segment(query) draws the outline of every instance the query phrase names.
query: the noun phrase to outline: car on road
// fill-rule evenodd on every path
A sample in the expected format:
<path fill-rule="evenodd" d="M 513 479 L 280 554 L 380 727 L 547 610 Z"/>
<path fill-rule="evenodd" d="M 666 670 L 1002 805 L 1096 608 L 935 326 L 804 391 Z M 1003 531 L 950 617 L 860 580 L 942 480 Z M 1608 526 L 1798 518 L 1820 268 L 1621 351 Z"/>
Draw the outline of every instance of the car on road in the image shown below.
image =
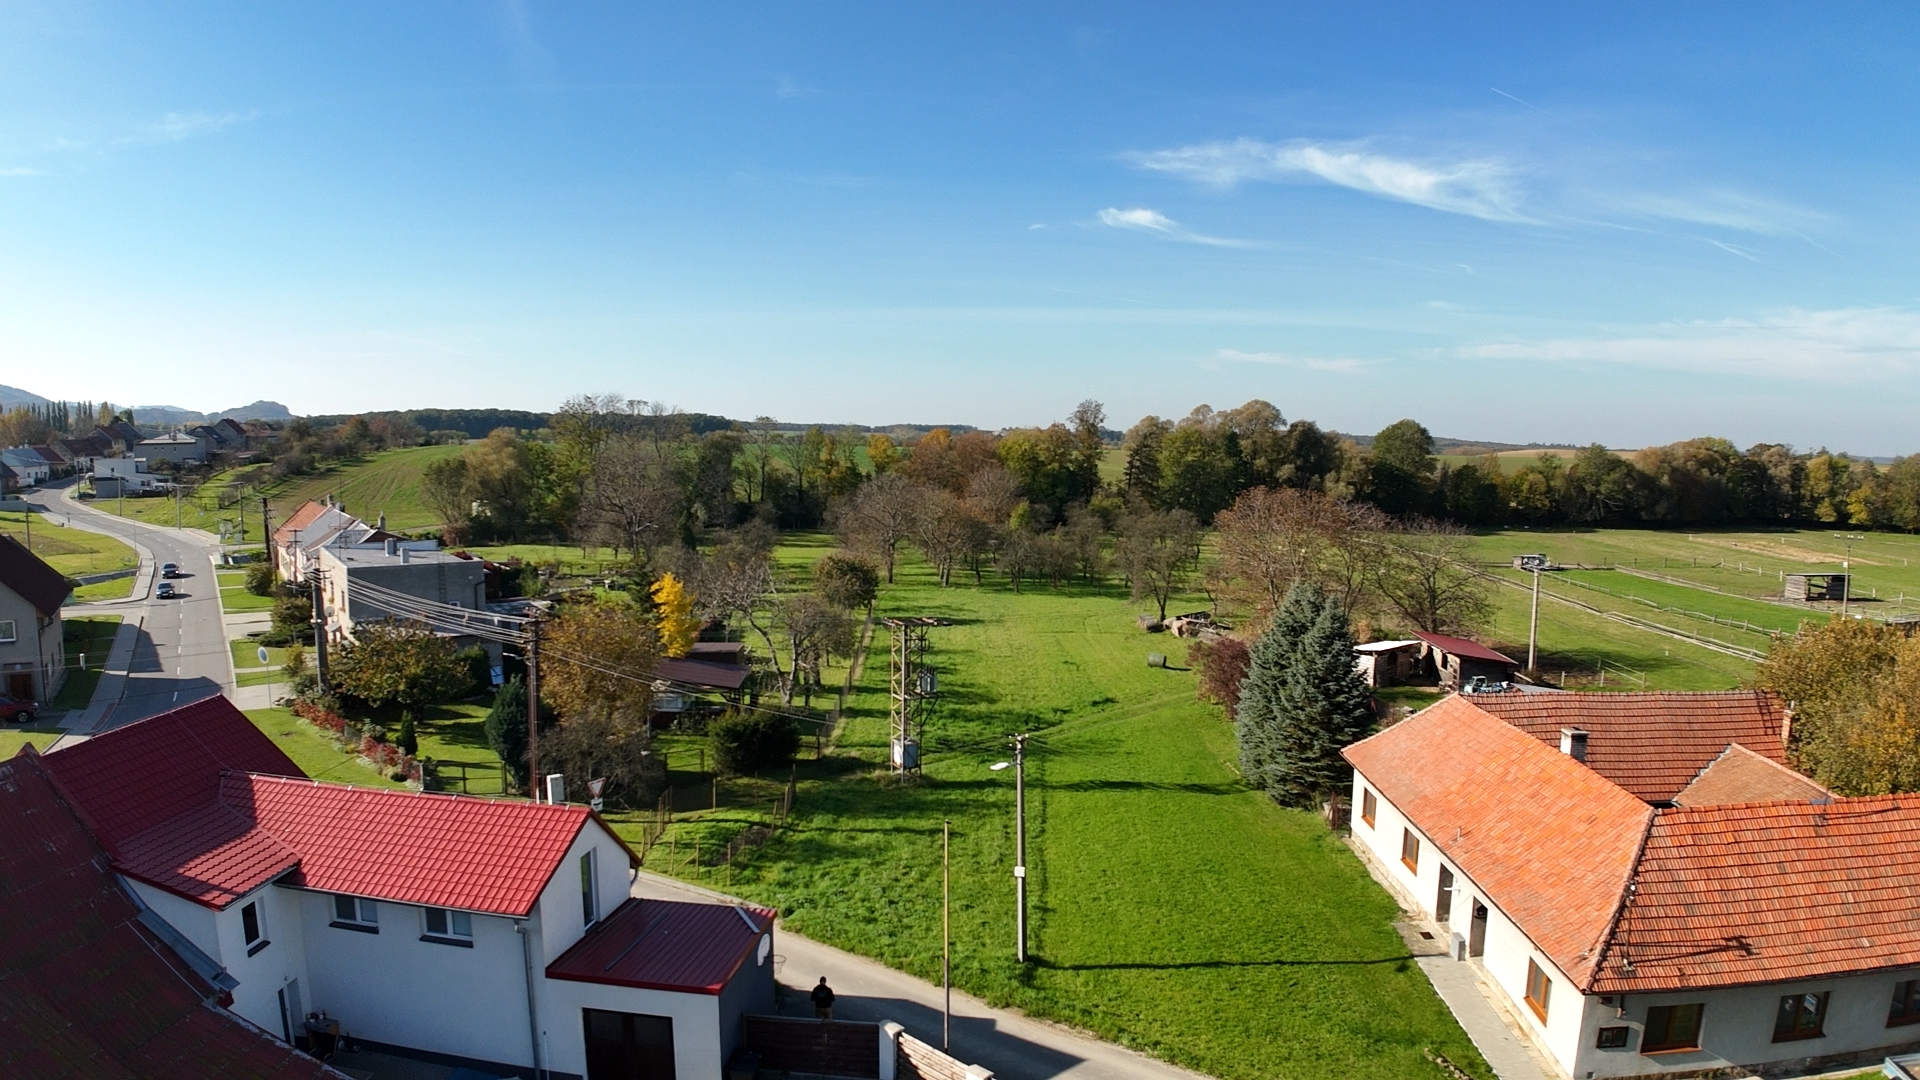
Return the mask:
<path fill-rule="evenodd" d="M 37 702 L 12 698 L 5 695 L 0 695 L 0 722 L 28 723 L 33 719 L 39 706 Z"/>
<path fill-rule="evenodd" d="M 177 563 L 169 562 L 161 564 L 160 573 L 162 577 L 168 579 L 175 578 L 180 576 L 180 569 Z"/>
<path fill-rule="evenodd" d="M 174 598 L 179 594 L 171 581 L 163 581 L 158 584 L 155 593 L 155 597 L 161 599 Z"/>

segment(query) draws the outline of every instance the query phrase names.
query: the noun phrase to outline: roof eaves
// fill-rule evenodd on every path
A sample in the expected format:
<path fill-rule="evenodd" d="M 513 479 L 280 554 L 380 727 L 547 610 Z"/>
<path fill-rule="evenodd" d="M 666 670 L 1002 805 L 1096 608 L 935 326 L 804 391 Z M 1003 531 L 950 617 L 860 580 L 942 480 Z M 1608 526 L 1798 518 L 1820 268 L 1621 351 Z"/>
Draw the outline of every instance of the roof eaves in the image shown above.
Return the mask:
<path fill-rule="evenodd" d="M 1634 893 L 1640 862 L 1644 856 L 1653 825 L 1659 813 L 1658 809 L 1648 808 L 1642 830 L 1613 911 L 1606 924 L 1595 947 L 1593 958 L 1581 987 L 1583 994 L 1591 994 L 1595 985 L 1600 981 L 1616 930 Z"/>

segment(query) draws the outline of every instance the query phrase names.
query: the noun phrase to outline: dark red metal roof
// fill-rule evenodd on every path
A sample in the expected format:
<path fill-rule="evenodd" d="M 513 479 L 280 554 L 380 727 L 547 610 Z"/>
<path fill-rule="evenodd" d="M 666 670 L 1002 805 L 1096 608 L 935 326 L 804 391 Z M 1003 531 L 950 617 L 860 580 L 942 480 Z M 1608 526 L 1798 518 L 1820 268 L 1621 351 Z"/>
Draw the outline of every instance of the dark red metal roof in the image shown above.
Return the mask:
<path fill-rule="evenodd" d="M 29 602 L 44 616 L 51 617 L 57 614 L 71 591 L 64 577 L 19 542 L 0 533 L 0 586 L 5 586 Z"/>
<path fill-rule="evenodd" d="M 1468 639 L 1418 631 L 1414 631 L 1413 636 L 1444 652 L 1467 658 L 1511 665 L 1517 664 L 1517 661 Z"/>
<path fill-rule="evenodd" d="M 654 674 L 655 678 L 686 686 L 702 689 L 730 691 L 741 689 L 750 673 L 748 668 L 691 659 L 663 658 L 657 662 Z"/>
<path fill-rule="evenodd" d="M 719 994 L 744 964 L 761 962 L 755 954 L 761 935 L 771 933 L 775 912 L 763 908 L 631 898 L 546 968 L 548 978 L 688 993 Z"/>
<path fill-rule="evenodd" d="M 306 775 L 262 732 L 226 698 L 217 695 L 107 732 L 45 756 L 45 766 L 82 811 L 102 843 L 118 856 L 128 841 L 152 828 L 217 803 L 221 774 L 227 770 L 297 777 Z"/>
<path fill-rule="evenodd" d="M 243 1023 L 208 1001 L 216 992 L 171 948 L 140 923 L 137 909 L 107 868 L 108 858 L 50 780 L 40 758 L 25 753 L 0 766 L 0 930 L 0 1077 L 93 1077 L 168 1080 L 212 1076 L 250 1078 L 336 1078 L 340 1075 Z"/>

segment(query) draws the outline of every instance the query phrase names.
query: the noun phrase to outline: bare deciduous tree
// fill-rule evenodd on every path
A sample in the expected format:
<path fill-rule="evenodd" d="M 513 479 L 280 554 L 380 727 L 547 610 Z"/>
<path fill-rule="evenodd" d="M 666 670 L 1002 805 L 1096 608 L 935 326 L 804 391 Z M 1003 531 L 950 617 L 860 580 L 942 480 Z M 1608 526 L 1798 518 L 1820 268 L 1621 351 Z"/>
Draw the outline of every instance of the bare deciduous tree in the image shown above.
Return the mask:
<path fill-rule="evenodd" d="M 913 536 L 921 498 L 919 489 L 902 473 L 884 473 L 865 483 L 840 507 L 836 524 L 849 546 L 870 552 L 880 559 L 887 583 L 894 582 L 897 545 Z"/>
<path fill-rule="evenodd" d="M 1472 537 L 1460 527 L 1426 520 L 1405 523 L 1399 530 L 1378 535 L 1371 552 L 1371 585 L 1388 605 L 1413 627 L 1431 633 L 1462 633 L 1483 625 L 1492 614 L 1491 582 L 1471 566 Z"/>
<path fill-rule="evenodd" d="M 957 563 L 970 558 L 986 548 L 988 530 L 985 523 L 970 513 L 959 498 L 941 488 L 921 488 L 912 539 L 934 567 L 941 587 L 949 586 L 953 568 Z"/>
<path fill-rule="evenodd" d="M 1146 510 L 1130 513 L 1120 520 L 1119 562 L 1127 574 L 1135 600 L 1149 598 L 1155 602 L 1161 619 L 1165 618 L 1168 601 L 1186 582 L 1198 561 L 1200 530 L 1195 518 L 1184 509 L 1165 511 Z"/>
<path fill-rule="evenodd" d="M 618 435 L 605 440 L 594 462 L 579 513 L 579 524 L 585 534 L 597 542 L 627 552 L 636 559 L 673 535 L 681 512 L 683 485 L 671 450 L 663 450 L 656 441 L 632 435 Z"/>

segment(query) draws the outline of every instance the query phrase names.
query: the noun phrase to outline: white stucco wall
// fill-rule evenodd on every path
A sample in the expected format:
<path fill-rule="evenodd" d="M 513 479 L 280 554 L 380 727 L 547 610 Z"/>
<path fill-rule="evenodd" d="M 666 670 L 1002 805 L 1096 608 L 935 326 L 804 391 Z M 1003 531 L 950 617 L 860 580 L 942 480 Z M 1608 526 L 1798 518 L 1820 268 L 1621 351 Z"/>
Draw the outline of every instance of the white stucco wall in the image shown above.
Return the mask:
<path fill-rule="evenodd" d="M 583 1009 L 591 1008 L 672 1018 L 676 1080 L 720 1080 L 724 1065 L 718 995 L 674 993 L 560 980 L 544 980 L 541 1019 L 548 1050 L 548 1069 L 584 1076 L 586 1069 Z"/>
<path fill-rule="evenodd" d="M 301 984 L 296 993 L 304 999 L 308 984 L 304 924 L 300 894 L 268 884 L 230 905 L 214 916 L 223 967 L 240 983 L 233 991 L 233 1010 L 266 1031 L 283 1035 L 278 991 L 297 978 Z M 258 903 L 262 916 L 264 937 L 268 944 L 249 957 L 241 909 L 248 903 Z M 294 1014 L 290 1019 L 295 1035 L 305 1008 L 303 1001 L 288 1003 Z"/>
<path fill-rule="evenodd" d="M 1895 983 L 1920 977 L 1920 968 L 1851 977 L 1677 994 L 1627 995 L 1609 1006 L 1597 998 L 1590 999 L 1580 1034 L 1576 1076 L 1615 1077 L 1666 1071 L 1689 1071 L 1793 1061 L 1866 1051 L 1876 1060 L 1896 1048 L 1920 1044 L 1920 1025 L 1888 1027 L 1886 1021 Z M 1698 1051 L 1640 1054 L 1647 1011 L 1654 1006 L 1704 1003 Z M 1776 1043 L 1771 1040 L 1779 1001 L 1786 994 L 1830 992 L 1824 1037 Z M 1626 1048 L 1603 1050 L 1594 1047 L 1600 1027 L 1625 1026 L 1631 1029 Z"/>
<path fill-rule="evenodd" d="M 1548 1052 L 1568 1075 L 1574 1075 L 1587 1008 L 1573 984 L 1460 868 L 1444 858 L 1435 844 L 1356 771 L 1352 796 L 1352 833 L 1372 852 L 1402 890 L 1413 897 L 1423 915 L 1434 919 L 1439 891 L 1440 871 L 1443 865 L 1455 874 L 1449 930 L 1470 935 L 1472 905 L 1477 899 L 1488 909 L 1483 953 L 1477 960 L 1509 999 L 1509 1011 L 1527 1026 L 1537 1046 Z M 1529 960 L 1536 962 L 1552 981 L 1546 1020 L 1542 1022 L 1524 1001 Z M 1412 829 L 1422 843 L 1417 872 L 1409 870 L 1400 859 L 1404 829 Z M 1378 802 L 1374 822 L 1370 827 L 1360 816 L 1366 791 L 1373 791 Z"/>
<path fill-rule="evenodd" d="M 525 967 L 520 939 L 510 918 L 478 914 L 472 915 L 473 944 L 470 948 L 425 941 L 424 908 L 382 901 L 378 904 L 379 933 L 333 927 L 333 895 L 299 891 L 302 927 L 307 945 L 306 1009 L 338 1018 L 351 1036 L 421 1050 L 512 1065 L 532 1065 Z"/>

